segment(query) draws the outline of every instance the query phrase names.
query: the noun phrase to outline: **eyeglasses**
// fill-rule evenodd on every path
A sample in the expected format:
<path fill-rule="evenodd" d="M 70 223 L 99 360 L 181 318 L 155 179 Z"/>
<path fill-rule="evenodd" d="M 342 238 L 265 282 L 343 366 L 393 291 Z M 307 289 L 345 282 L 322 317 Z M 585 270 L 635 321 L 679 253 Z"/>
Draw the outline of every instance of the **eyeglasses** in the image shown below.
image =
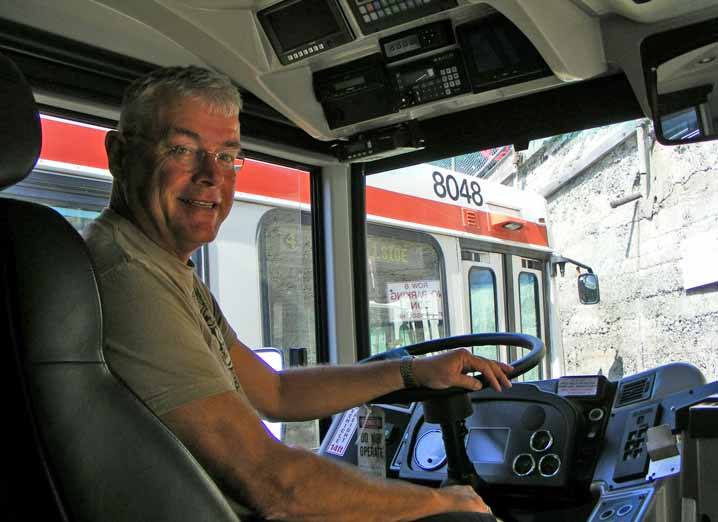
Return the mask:
<path fill-rule="evenodd" d="M 230 172 L 235 172 L 244 166 L 245 156 L 241 151 L 235 150 L 225 150 L 213 152 L 184 145 L 174 145 L 167 149 L 168 156 L 180 166 L 194 172 L 200 169 L 207 157 L 209 157 L 223 170 Z"/>
<path fill-rule="evenodd" d="M 230 149 L 213 152 L 187 145 L 173 145 L 166 148 L 167 156 L 173 161 L 181 167 L 189 171 L 194 172 L 199 170 L 207 157 L 210 157 L 221 169 L 227 173 L 233 173 L 239 170 L 244 166 L 245 160 L 245 154 L 240 150 Z M 126 134 L 125 136 L 130 139 L 138 139 L 152 143 L 157 143 L 156 141 L 140 134 Z"/>

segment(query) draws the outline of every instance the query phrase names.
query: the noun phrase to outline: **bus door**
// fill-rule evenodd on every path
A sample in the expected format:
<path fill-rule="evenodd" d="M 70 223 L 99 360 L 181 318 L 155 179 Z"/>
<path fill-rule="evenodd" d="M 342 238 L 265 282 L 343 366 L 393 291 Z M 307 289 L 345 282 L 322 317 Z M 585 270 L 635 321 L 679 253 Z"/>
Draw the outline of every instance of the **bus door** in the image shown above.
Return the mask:
<path fill-rule="evenodd" d="M 546 323 L 543 303 L 545 298 L 544 293 L 544 283 L 543 262 L 539 260 L 526 258 L 519 256 L 512 256 L 512 282 L 514 325 L 514 330 L 518 332 L 531 335 L 540 338 L 546 343 Z M 530 381 L 542 379 L 546 375 L 545 358 L 543 363 L 517 379 L 523 381 Z M 512 346 L 509 350 L 509 361 L 514 361 L 523 356 L 524 349 Z"/>
<path fill-rule="evenodd" d="M 464 324 L 468 326 L 468 333 L 485 333 L 507 331 L 503 258 L 503 254 L 490 252 L 462 249 L 461 253 L 465 303 L 464 310 Z M 483 346 L 472 348 L 473 353 L 490 359 L 507 361 L 509 355 L 505 346 Z"/>

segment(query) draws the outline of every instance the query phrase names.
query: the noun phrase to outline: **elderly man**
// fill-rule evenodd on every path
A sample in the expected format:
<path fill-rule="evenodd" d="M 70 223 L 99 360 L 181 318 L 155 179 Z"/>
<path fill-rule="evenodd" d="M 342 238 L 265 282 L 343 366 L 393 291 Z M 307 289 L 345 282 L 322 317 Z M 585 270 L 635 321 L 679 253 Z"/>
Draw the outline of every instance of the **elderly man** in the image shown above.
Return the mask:
<path fill-rule="evenodd" d="M 275 372 L 238 339 L 208 289 L 195 275 L 189 258 L 193 251 L 215 238 L 233 203 L 236 159 L 241 158 L 239 115 L 242 101 L 229 79 L 201 68 L 163 68 L 133 83 L 125 94 L 118 130 L 107 133 L 106 146 L 113 183 L 110 205 L 89 229 L 87 241 L 99 275 L 106 326 L 106 358 L 111 368 L 181 439 L 232 501 L 274 520 L 406 521 L 446 512 L 474 512 L 464 520 L 479 520 L 489 508 L 469 487 L 453 487 L 437 490 L 396 481 L 379 481 L 302 449 L 286 446 L 269 435 L 259 418 L 295 421 L 329 416 L 405 386 L 407 377 L 432 389 L 459 386 L 477 390 L 479 383 L 464 372 L 481 370 L 497 390 L 510 385 L 505 373 L 512 367 L 473 356 L 463 349 L 411 362 L 392 361 L 363 366 L 310 368 Z"/>

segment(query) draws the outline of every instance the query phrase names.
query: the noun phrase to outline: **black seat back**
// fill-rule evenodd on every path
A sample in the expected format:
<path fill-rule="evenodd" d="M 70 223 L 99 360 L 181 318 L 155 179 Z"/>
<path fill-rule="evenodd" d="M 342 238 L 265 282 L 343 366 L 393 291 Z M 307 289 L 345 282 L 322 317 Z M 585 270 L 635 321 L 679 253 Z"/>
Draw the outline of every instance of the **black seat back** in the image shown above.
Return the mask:
<path fill-rule="evenodd" d="M 0 483 L 3 504 L 0 520 L 41 520 L 122 521 L 238 521 L 217 487 L 174 435 L 109 371 L 102 354 L 102 309 L 96 278 L 84 241 L 64 218 L 49 207 L 0 197 L 0 275 L 2 295 L 1 316 L 3 397 L 12 401 L 4 424 L 11 438 L 3 437 L 6 452 L 11 452 L 10 467 L 3 470 L 4 483 Z M 0 54 L 0 189 L 24 179 L 35 164 L 40 150 L 40 119 L 29 87 L 13 63 Z"/>

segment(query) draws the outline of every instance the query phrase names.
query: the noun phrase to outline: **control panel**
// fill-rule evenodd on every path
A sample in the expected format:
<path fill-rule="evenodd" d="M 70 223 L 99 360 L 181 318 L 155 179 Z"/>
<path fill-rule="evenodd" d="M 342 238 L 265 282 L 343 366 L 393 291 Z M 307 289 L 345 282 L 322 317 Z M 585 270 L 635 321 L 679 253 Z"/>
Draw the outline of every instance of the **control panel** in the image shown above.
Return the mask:
<path fill-rule="evenodd" d="M 550 70 L 522 32 L 501 14 L 493 13 L 476 21 L 463 24 L 455 28 L 451 20 L 443 20 L 417 27 L 378 39 L 380 52 L 357 60 L 314 72 L 315 93 L 322 106 L 331 129 L 365 121 L 416 106 L 474 92 L 478 92 L 551 74 Z M 378 1 L 357 4 L 352 6 L 375 12 Z"/>
<path fill-rule="evenodd" d="M 379 40 L 380 47 L 387 63 L 405 59 L 423 53 L 451 45 L 455 43 L 454 32 L 450 21 L 445 20 L 416 28 L 397 34 Z"/>
<path fill-rule="evenodd" d="M 470 88 L 461 54 L 457 49 L 391 69 L 390 75 L 397 91 L 399 99 L 399 105 L 401 109 L 470 92 Z"/>
<path fill-rule="evenodd" d="M 349 0 L 349 6 L 364 34 L 370 34 L 414 20 L 431 14 L 444 11 L 457 6 L 457 0 Z"/>

